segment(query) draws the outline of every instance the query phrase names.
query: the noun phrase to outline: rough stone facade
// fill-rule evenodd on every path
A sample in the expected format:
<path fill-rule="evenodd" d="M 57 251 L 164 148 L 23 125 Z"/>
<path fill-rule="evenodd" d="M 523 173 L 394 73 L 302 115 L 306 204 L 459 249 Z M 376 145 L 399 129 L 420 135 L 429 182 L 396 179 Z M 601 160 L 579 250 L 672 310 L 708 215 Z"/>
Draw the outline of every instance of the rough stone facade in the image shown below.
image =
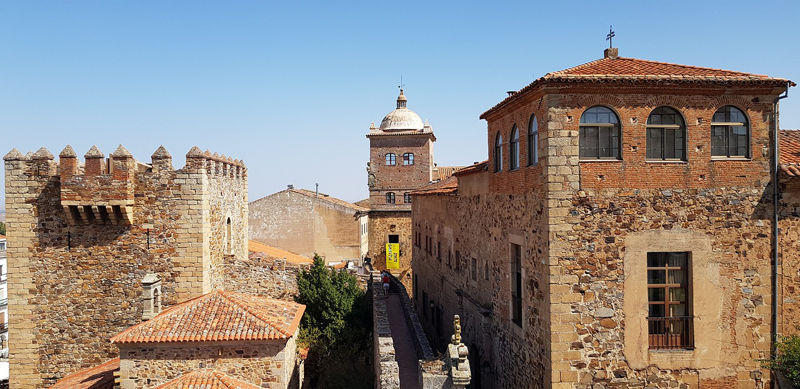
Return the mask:
<path fill-rule="evenodd" d="M 222 285 L 222 262 L 225 254 L 243 260 L 247 258 L 247 171 L 242 163 L 193 148 L 186 156 L 186 166 L 178 170 L 172 169 L 172 157 L 162 147 L 153 155 L 151 165 L 138 162 L 121 146 L 107 161 L 96 147 L 86 154 L 86 164 L 79 163 L 72 148 L 67 146 L 56 163 L 52 154 L 43 148 L 31 156 L 24 156 L 15 149 L 5 157 L 6 201 L 8 237 L 16 243 L 8 251 L 11 318 L 11 387 L 16 388 L 37 388 L 49 386 L 66 374 L 95 365 L 117 356 L 117 347 L 107 342 L 110 337 L 142 320 L 143 300 L 141 280 L 148 274 L 156 274 L 162 279 L 162 304 L 166 306 L 200 295 Z"/>
<path fill-rule="evenodd" d="M 295 341 L 297 334 L 287 341 L 241 342 L 215 342 L 159 344 L 120 345 L 120 380 L 122 389 L 151 388 L 170 381 L 188 372 L 205 368 L 212 368 L 236 378 L 267 388 L 287 388 L 296 372 L 297 353 Z"/>
<path fill-rule="evenodd" d="M 361 217 L 367 218 L 366 209 L 329 196 L 325 194 L 317 194 L 313 191 L 294 189 L 287 189 L 249 203 L 249 231 L 251 239 L 310 258 L 316 253 L 324 257 L 328 263 L 349 259 L 357 260 L 362 258 L 362 236 L 368 235 L 361 227 Z"/>
<path fill-rule="evenodd" d="M 304 266 L 291 263 L 281 259 L 254 257 L 247 259 L 241 259 L 234 257 L 225 257 L 225 263 L 222 290 L 232 291 L 250 294 L 288 301 L 293 301 L 298 292 L 297 277 L 302 270 Z"/>
<path fill-rule="evenodd" d="M 761 388 L 769 386 L 769 372 L 759 368 L 757 359 L 769 357 L 771 330 L 771 230 L 772 220 L 770 142 L 774 126 L 772 102 L 781 91 L 780 81 L 760 83 L 709 82 L 664 84 L 656 81 L 595 83 L 542 81 L 541 86 L 528 88 L 482 115 L 488 122 L 489 171 L 459 177 L 458 189 L 453 192 L 413 196 L 414 231 L 457 252 L 440 258 L 416 247 L 413 258 L 416 307 L 434 345 L 441 346 L 451 333 L 439 317 L 460 314 L 465 328 L 465 343 L 478 351 L 472 378 L 484 388 L 743 388 Z M 689 311 L 693 325 L 693 347 L 665 350 L 650 350 L 648 335 L 647 253 L 652 252 L 689 252 Z M 584 111 L 597 105 L 612 109 L 621 123 L 621 159 L 581 160 L 579 156 L 579 121 Z M 651 111 L 663 105 L 679 111 L 686 124 L 686 161 L 646 161 L 646 123 Z M 733 105 L 747 114 L 750 134 L 750 158 L 711 158 L 710 122 L 718 108 Z M 509 172 L 509 139 L 514 125 L 526 129 L 533 114 L 538 120 L 538 161 L 527 162 L 527 137 L 519 136 L 520 168 Z M 522 325 L 511 321 L 511 245 L 522 246 Z M 497 133 L 502 134 L 503 170 L 494 172 L 494 149 Z M 784 283 L 784 304 L 794 302 L 791 292 L 795 284 Z M 796 277 L 796 265 L 784 260 L 783 274 Z M 797 232 L 783 231 L 786 240 L 792 240 Z M 793 207 L 794 198 L 783 196 L 787 206 Z"/>

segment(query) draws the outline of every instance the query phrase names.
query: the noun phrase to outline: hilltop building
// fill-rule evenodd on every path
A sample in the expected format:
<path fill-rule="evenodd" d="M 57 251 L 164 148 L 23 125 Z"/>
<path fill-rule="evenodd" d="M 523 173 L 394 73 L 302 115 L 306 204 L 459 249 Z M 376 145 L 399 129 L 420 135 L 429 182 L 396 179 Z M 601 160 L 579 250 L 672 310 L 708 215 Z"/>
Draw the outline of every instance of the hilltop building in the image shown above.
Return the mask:
<path fill-rule="evenodd" d="M 436 140 L 432 127 L 413 111 L 407 108 L 407 99 L 401 88 L 397 101 L 396 109 L 387 114 L 378 128 L 372 123 L 367 137 L 370 141 L 370 160 L 367 165 L 369 196 L 369 248 L 368 252 L 373 261 L 373 268 L 381 270 L 387 269 L 387 244 L 396 244 L 399 249 L 397 269 L 392 271 L 400 275 L 400 279 L 406 282 L 410 275 L 412 253 L 411 214 L 412 191 L 449 176 L 457 167 L 436 167 L 433 156 L 433 144 Z"/>
<path fill-rule="evenodd" d="M 799 137 L 794 137 L 793 159 L 776 169 L 777 101 L 793 82 L 768 76 L 619 57 L 615 47 L 601 59 L 541 77 L 480 115 L 487 121 L 487 161 L 456 172 L 451 179 L 414 192 L 412 207 L 416 249 L 413 256 L 414 304 L 433 346 L 441 349 L 452 332 L 443 323 L 455 313 L 461 316 L 475 388 L 592 388 L 606 387 L 769 388 L 770 372 L 759 367 L 758 359 L 769 357 L 773 336 L 792 332 L 791 323 L 799 322 L 797 241 L 800 203 Z M 778 204 L 772 194 L 778 181 L 781 190 Z M 780 232 L 772 227 L 780 214 Z"/>
<path fill-rule="evenodd" d="M 310 258 L 316 253 L 325 258 L 327 263 L 349 260 L 359 261 L 367 251 L 367 228 L 368 218 L 366 208 L 335 198 L 323 193 L 302 189 L 296 189 L 290 185 L 287 189 L 254 201 L 249 204 L 249 233 L 250 239 Z"/>
<path fill-rule="evenodd" d="M 193 148 L 186 154 L 186 166 L 173 170 L 171 155 L 162 146 L 153 154 L 151 163 L 139 162 L 121 145 L 108 159 L 94 146 L 85 155 L 85 163 L 81 164 L 72 148 L 68 146 L 61 152 L 59 162 L 45 147 L 27 157 L 15 149 L 5 156 L 7 235 L 14 244 L 8 247 L 10 317 L 11 383 L 13 388 L 45 388 L 71 373 L 97 365 L 119 356 L 117 346 L 108 342 L 112 336 L 157 314 L 159 306 L 169 306 L 221 289 L 245 291 L 247 286 L 238 282 L 269 273 L 245 269 L 271 265 L 248 259 L 247 228 L 247 170 L 242 162 Z"/>

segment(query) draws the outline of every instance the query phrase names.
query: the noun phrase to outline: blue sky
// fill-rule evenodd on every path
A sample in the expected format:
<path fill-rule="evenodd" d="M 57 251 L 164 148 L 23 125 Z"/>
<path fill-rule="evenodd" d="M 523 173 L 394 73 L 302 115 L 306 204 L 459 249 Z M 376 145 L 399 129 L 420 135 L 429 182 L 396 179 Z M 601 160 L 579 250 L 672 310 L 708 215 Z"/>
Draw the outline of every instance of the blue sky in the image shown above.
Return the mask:
<path fill-rule="evenodd" d="M 44 146 L 56 155 L 69 143 L 81 156 L 95 143 L 107 156 L 121 143 L 143 162 L 162 144 L 172 153 L 176 168 L 183 165 L 185 153 L 194 145 L 244 160 L 249 168 L 250 201 L 283 189 L 288 184 L 311 189 L 319 182 L 321 191 L 353 202 L 367 196 L 365 165 L 368 159 L 368 127 L 394 108 L 401 74 L 410 108 L 429 121 L 437 136 L 435 159 L 439 165 L 464 165 L 487 158 L 486 125 L 477 116 L 504 98 L 506 91 L 519 89 L 542 75 L 601 58 L 609 25 L 616 31 L 615 45 L 623 56 L 757 73 L 800 81 L 799 25 L 800 1 L 778 1 L 670 2 L 406 1 L 332 2 L 282 1 L 6 1 L 0 3 L 0 155 L 15 147 L 25 152 Z M 794 88 L 782 103 L 782 128 L 800 128 L 800 89 Z M 0 209 L 5 198 L 0 190 Z"/>

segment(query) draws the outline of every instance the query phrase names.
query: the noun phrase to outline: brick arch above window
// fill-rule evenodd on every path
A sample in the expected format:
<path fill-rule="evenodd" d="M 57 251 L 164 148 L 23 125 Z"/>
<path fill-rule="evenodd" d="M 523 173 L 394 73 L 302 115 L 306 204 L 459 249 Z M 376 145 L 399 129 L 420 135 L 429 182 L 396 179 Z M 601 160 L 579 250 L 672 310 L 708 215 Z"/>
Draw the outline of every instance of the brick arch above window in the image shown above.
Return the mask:
<path fill-rule="evenodd" d="M 746 98 L 739 96 L 719 96 L 710 103 L 708 107 L 709 109 L 713 109 L 715 113 L 719 109 L 725 106 L 733 106 L 743 111 L 747 116 L 747 112 L 755 109 L 755 104 L 750 100 Z"/>
<path fill-rule="evenodd" d="M 581 95 L 576 98 L 574 107 L 579 107 L 605 106 L 614 110 L 619 117 L 619 114 L 614 107 L 623 107 L 629 105 L 621 98 L 614 95 L 607 95 L 604 94 L 600 95 Z"/>
<path fill-rule="evenodd" d="M 685 109 L 692 106 L 687 99 L 679 96 L 665 95 L 657 95 L 655 96 L 649 96 L 645 102 L 644 106 L 653 109 L 664 106 L 667 106 L 677 110 Z"/>

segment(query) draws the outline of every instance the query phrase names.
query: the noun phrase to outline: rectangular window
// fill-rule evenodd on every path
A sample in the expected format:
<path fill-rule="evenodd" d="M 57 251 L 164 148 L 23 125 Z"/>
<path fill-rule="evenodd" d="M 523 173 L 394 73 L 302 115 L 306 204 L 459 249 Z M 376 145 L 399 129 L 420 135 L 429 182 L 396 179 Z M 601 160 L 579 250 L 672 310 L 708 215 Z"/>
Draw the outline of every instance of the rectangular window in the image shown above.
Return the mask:
<path fill-rule="evenodd" d="M 472 259 L 471 257 L 471 276 L 473 281 L 477 281 L 477 259 L 473 257 Z"/>
<path fill-rule="evenodd" d="M 649 349 L 693 349 L 693 318 L 690 305 L 691 295 L 689 273 L 689 254 L 685 252 L 652 252 L 647 254 L 647 286 L 649 315 L 648 316 Z"/>
<path fill-rule="evenodd" d="M 516 244 L 511 244 L 511 259 L 512 263 L 511 267 L 512 285 L 512 307 L 511 318 L 514 323 L 521 327 L 522 325 L 522 281 L 521 250 L 521 246 Z"/>
<path fill-rule="evenodd" d="M 620 159 L 620 139 L 619 128 L 615 126 L 581 126 L 580 131 L 579 150 L 580 158 L 591 159 Z"/>
<path fill-rule="evenodd" d="M 441 252 L 441 242 L 437 242 L 437 258 L 440 263 L 442 259 Z"/>
<path fill-rule="evenodd" d="M 388 238 L 389 243 L 399 243 L 399 235 L 389 235 Z"/>
<path fill-rule="evenodd" d="M 409 204 L 412 202 L 412 198 L 410 193 L 409 192 L 405 192 L 404 195 L 404 203 Z"/>
<path fill-rule="evenodd" d="M 427 308 L 428 302 L 428 297 L 427 292 L 423 291 L 422 294 L 422 305 L 421 303 L 422 310 L 424 317 L 428 317 L 427 311 L 428 307 Z"/>

